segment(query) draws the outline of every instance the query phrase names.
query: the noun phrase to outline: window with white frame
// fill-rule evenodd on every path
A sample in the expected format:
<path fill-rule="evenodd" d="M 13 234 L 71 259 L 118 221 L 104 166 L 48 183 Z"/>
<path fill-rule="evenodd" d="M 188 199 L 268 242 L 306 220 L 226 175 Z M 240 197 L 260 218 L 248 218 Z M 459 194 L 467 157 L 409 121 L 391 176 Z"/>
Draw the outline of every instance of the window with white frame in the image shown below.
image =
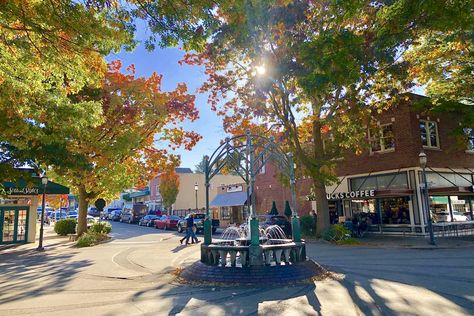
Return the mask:
<path fill-rule="evenodd" d="M 439 148 L 439 139 L 438 132 L 437 123 L 433 121 L 421 120 L 420 121 L 420 130 L 422 143 L 423 147 L 434 148 Z"/>
<path fill-rule="evenodd" d="M 467 142 L 467 151 L 470 152 L 474 152 L 474 129 L 472 128 L 464 128 L 463 130 L 466 136 Z"/>
<path fill-rule="evenodd" d="M 370 149 L 371 153 L 378 152 L 389 152 L 395 150 L 395 141 L 393 131 L 393 127 L 391 123 L 385 124 L 369 129 L 369 133 Z"/>

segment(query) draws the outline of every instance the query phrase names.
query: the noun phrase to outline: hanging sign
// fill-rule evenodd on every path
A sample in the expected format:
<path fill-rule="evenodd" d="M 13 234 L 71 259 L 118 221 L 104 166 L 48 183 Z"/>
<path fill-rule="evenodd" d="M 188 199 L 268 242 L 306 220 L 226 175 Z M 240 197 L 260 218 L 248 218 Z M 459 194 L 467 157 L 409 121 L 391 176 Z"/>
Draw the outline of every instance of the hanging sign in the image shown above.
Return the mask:
<path fill-rule="evenodd" d="M 327 199 L 330 200 L 346 199 L 359 198 L 374 197 L 375 195 L 375 190 L 360 190 L 362 191 L 357 191 L 343 192 L 327 194 Z"/>

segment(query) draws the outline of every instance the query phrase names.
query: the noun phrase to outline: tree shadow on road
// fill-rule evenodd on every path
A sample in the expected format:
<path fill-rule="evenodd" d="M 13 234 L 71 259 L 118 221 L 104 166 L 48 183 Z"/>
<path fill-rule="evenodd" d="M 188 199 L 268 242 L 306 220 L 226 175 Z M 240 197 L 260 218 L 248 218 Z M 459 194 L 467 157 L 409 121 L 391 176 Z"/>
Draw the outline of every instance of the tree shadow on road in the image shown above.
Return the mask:
<path fill-rule="evenodd" d="M 74 255 L 74 253 L 66 253 L 57 254 L 45 252 L 38 252 L 35 250 L 23 250 L 0 254 L 0 305 L 7 303 L 21 300 L 25 298 L 30 298 L 55 293 L 64 289 L 80 270 L 92 264 L 90 260 L 84 260 L 68 262 Z"/>

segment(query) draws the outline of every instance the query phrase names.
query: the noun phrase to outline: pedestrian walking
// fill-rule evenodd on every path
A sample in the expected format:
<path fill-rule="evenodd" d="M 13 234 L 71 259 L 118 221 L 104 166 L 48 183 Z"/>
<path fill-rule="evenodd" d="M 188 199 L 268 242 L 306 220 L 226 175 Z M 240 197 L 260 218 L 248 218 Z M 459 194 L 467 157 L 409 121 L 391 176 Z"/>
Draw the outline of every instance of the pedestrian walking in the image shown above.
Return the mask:
<path fill-rule="evenodd" d="M 193 229 L 194 223 L 194 215 L 195 214 L 191 213 L 186 220 L 186 235 L 180 241 L 181 245 L 185 239 L 186 241 L 186 243 L 184 244 L 188 245 L 189 243 L 189 238 L 191 238 L 192 244 L 198 243 L 201 241 L 199 240 L 198 240 Z"/>

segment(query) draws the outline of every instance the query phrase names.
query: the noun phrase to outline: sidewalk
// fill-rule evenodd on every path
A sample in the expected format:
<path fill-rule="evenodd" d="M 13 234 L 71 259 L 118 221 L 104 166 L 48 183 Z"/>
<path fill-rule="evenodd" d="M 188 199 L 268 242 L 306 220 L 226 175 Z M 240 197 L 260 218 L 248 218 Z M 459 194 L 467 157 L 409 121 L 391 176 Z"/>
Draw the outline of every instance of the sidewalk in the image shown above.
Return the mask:
<path fill-rule="evenodd" d="M 428 237 L 396 236 L 372 235 L 367 235 L 357 240 L 361 243 L 357 245 L 338 245 L 332 244 L 336 247 L 360 247 L 383 248 L 397 248 L 420 249 L 441 249 L 474 248 L 474 236 L 452 237 L 443 237 L 435 238 L 436 245 L 430 245 Z M 330 243 L 323 240 L 307 240 L 307 243 Z"/>

